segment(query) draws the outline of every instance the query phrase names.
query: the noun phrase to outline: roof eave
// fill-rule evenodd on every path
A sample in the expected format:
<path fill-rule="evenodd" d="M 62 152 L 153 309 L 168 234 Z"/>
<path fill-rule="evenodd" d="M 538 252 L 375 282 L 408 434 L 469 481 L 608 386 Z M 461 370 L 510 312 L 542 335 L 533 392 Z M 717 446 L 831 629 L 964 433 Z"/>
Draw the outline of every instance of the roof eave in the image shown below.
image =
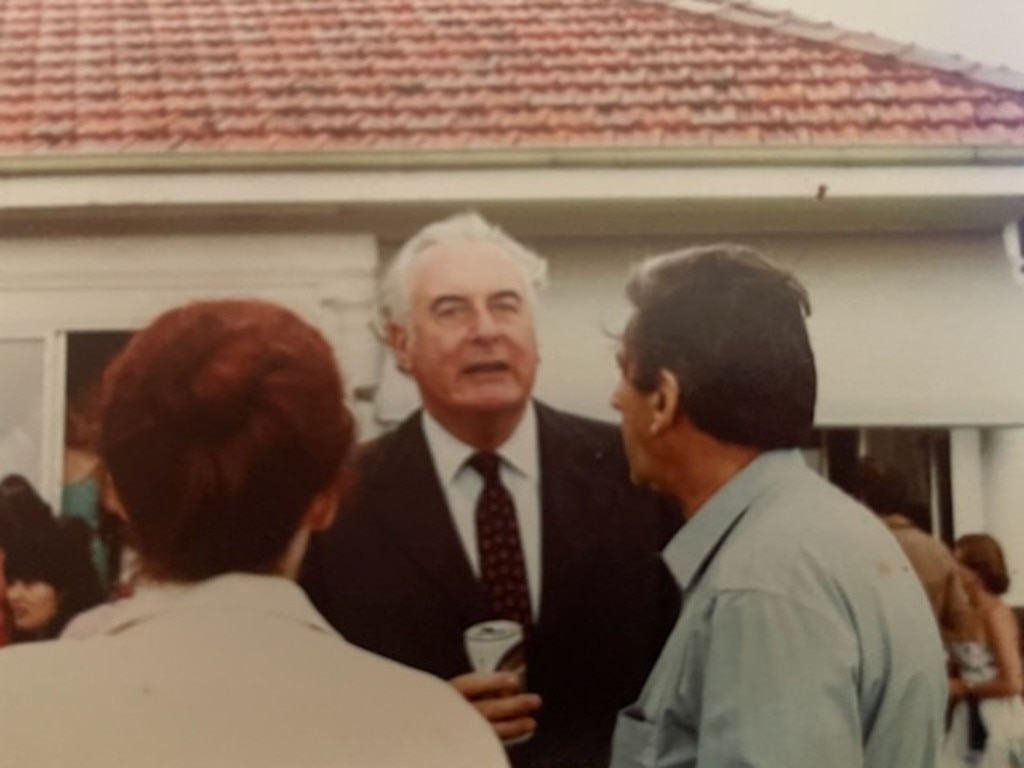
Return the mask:
<path fill-rule="evenodd" d="M 1024 145 L 904 145 L 880 144 L 840 146 L 618 147 L 549 147 L 421 149 L 384 149 L 328 151 L 215 151 L 203 152 L 46 154 L 0 157 L 0 177 L 45 175 L 172 172 L 317 171 L 421 169 L 514 168 L 555 169 L 565 167 L 690 167 L 837 166 L 1024 165 Z"/>

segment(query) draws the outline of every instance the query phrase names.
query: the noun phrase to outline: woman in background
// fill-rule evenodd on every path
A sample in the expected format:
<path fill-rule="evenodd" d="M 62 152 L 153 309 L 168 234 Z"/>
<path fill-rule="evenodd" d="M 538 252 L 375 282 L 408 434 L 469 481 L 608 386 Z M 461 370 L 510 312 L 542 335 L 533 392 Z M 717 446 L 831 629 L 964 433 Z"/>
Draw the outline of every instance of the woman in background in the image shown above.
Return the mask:
<path fill-rule="evenodd" d="M 25 477 L 18 474 L 8 474 L 0 482 L 0 545 L 18 537 L 28 531 L 35 530 L 52 522 L 53 516 L 51 509 Z"/>
<path fill-rule="evenodd" d="M 73 617 L 103 602 L 104 594 L 90 560 L 89 545 L 89 530 L 83 521 L 76 519 L 50 519 L 25 532 L 5 546 L 4 573 L 11 626 L 11 639 L 14 643 L 57 638 Z"/>
<path fill-rule="evenodd" d="M 110 526 L 110 515 L 101 504 L 101 487 L 103 472 L 96 448 L 98 437 L 98 426 L 95 415 L 88 415 L 96 406 L 87 407 L 77 403 L 69 406 L 65 427 L 65 444 L 63 482 L 60 505 L 62 515 L 81 519 L 88 525 L 90 556 L 104 590 L 109 590 L 116 583 L 117 563 L 111 561 L 116 559 L 116 541 L 111 540 L 112 534 L 116 537 L 117 529 Z M 81 398 L 84 403 L 96 400 L 96 395 Z"/>
<path fill-rule="evenodd" d="M 30 532 L 51 524 L 53 517 L 51 509 L 39 495 L 28 479 L 19 474 L 9 474 L 0 479 L 0 647 L 12 641 L 13 630 L 10 609 L 6 596 L 7 586 L 4 575 L 5 571 L 6 551 L 16 548 L 17 542 Z"/>
<path fill-rule="evenodd" d="M 950 646 L 956 673 L 950 680 L 950 698 L 954 708 L 944 755 L 944 766 L 976 766 L 980 768 L 1002 768 L 1024 764 L 1012 761 L 1024 758 L 1024 702 L 1021 698 L 1024 680 L 1018 640 L 1019 628 L 1013 610 L 1000 598 L 1009 588 L 1009 578 L 1002 549 L 996 539 L 986 534 L 971 534 L 960 537 L 955 543 L 954 554 L 960 566 L 962 578 L 973 613 L 973 626 L 968 639 Z"/>

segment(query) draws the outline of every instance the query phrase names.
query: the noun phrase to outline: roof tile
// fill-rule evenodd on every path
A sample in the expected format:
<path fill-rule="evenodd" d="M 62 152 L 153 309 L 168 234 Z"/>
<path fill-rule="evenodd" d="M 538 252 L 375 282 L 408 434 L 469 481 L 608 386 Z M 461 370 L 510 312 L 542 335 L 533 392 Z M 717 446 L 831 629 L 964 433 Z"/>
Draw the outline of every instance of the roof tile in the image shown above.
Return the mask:
<path fill-rule="evenodd" d="M 291 151 L 481 147 L 820 145 L 931 144 L 1024 144 L 1024 76 L 984 70 L 971 62 L 836 29 L 727 0 L 342 0 L 213 0 L 184 4 L 177 0 L 8 0 L 0 8 L 0 155 L 58 152 Z"/>

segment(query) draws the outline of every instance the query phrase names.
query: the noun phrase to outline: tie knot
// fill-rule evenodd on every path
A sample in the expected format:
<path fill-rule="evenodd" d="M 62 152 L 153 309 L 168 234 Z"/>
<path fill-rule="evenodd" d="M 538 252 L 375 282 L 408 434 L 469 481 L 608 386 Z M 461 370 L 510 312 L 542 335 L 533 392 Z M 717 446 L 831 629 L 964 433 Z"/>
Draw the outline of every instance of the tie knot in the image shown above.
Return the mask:
<path fill-rule="evenodd" d="M 494 452 L 485 451 L 476 453 L 468 459 L 466 463 L 480 474 L 486 484 L 488 484 L 500 481 L 499 475 L 500 457 Z"/>

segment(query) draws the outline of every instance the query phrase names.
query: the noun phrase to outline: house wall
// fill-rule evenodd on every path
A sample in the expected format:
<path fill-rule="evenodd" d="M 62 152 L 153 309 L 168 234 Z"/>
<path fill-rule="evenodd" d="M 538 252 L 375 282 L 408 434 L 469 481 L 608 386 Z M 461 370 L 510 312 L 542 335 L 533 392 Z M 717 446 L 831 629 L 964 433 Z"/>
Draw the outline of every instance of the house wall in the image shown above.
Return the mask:
<path fill-rule="evenodd" d="M 743 238 L 798 275 L 811 293 L 812 313 L 809 324 L 819 369 L 820 387 L 817 421 L 820 426 L 1024 425 L 1024 399 L 1019 390 L 1024 377 L 1024 355 L 1020 351 L 1019 329 L 1024 327 L 1024 290 L 1014 282 L 999 232 L 986 233 L 900 234 Z M 631 263 L 649 255 L 718 239 L 655 238 L 625 239 L 534 240 L 529 244 L 549 258 L 551 283 L 539 313 L 542 362 L 537 389 L 540 396 L 564 407 L 601 418 L 615 418 L 607 400 L 615 382 L 614 336 L 629 315 L 622 289 Z M 389 422 L 415 404 L 415 393 L 389 368 L 381 393 L 380 414 Z"/>
<path fill-rule="evenodd" d="M 1024 458 L 1019 432 L 1006 431 L 1024 424 L 1024 398 L 1018 394 L 1024 371 L 1016 330 L 1024 326 L 1024 291 L 1012 276 L 999 231 L 932 234 L 894 233 L 743 238 L 792 270 L 806 283 L 812 297 L 811 331 L 820 373 L 819 426 L 954 426 L 953 476 L 957 531 L 984 529 L 1006 537 L 1010 564 L 1024 563 L 1024 533 L 1015 523 L 1024 492 L 1013 471 Z M 416 406 L 415 390 L 392 366 L 367 329 L 379 252 L 390 253 L 397 244 L 366 234 L 327 231 L 321 226 L 271 232 L 146 232 L 137 227 L 127 236 L 110 231 L 75 237 L 9 237 L 0 239 L 0 354 L 15 347 L 38 396 L 27 412 L 10 396 L 0 398 L 0 432 L 7 429 L 7 449 L 25 453 L 24 435 L 12 433 L 20 412 L 28 415 L 41 488 L 53 499 L 59 487 L 64 331 L 137 328 L 166 306 L 202 296 L 256 295 L 280 301 L 302 312 L 327 333 L 343 362 L 350 390 L 363 396 L 355 404 L 363 436 L 369 437 Z M 542 364 L 536 393 L 557 406 L 602 418 L 616 418 L 607 401 L 615 382 L 614 337 L 629 313 L 621 291 L 630 263 L 648 255 L 716 239 L 677 237 L 536 238 L 529 243 L 551 261 L 551 285 L 539 312 Z M 4 456 L 5 435 L 0 433 L 0 459 Z"/>
<path fill-rule="evenodd" d="M 1024 430 L 1015 427 L 1024 424 L 1024 360 L 1019 337 L 1024 324 L 1024 290 L 1014 279 L 999 231 L 979 233 L 897 234 L 743 238 L 797 274 L 811 293 L 812 313 L 809 323 L 819 371 L 820 391 L 816 420 L 820 427 L 952 427 L 952 490 L 955 534 L 987 529 L 1003 542 L 1012 571 L 1024 566 L 1024 480 Z M 616 381 L 614 334 L 622 328 L 629 312 L 622 291 L 630 263 L 649 255 L 719 239 L 656 238 L 535 240 L 530 245 L 549 258 L 551 283 L 539 313 L 542 361 L 536 393 L 554 405 L 600 418 L 616 419 L 607 401 Z M 417 403 L 414 387 L 390 366 L 385 366 L 376 412 L 387 423 L 398 419 Z M 1024 605 L 1024 580 L 1017 579 L 1008 598 Z"/>
<path fill-rule="evenodd" d="M 346 384 L 352 393 L 377 379 L 380 352 L 365 322 L 373 295 L 377 257 L 375 239 L 369 235 L 301 231 L 285 232 L 143 233 L 136 226 L 134 234 L 102 233 L 71 237 L 11 237 L 0 239 L 0 381 L 42 380 L 42 386 L 9 388 L 0 393 L 0 461 L 0 474 L 17 470 L 29 476 L 51 500 L 58 497 L 64 409 L 64 362 L 68 331 L 138 329 L 166 308 L 199 298 L 256 297 L 277 301 L 301 313 L 324 332 L 345 364 Z M 358 417 L 369 423 L 373 417 L 365 403 L 356 406 Z"/>

